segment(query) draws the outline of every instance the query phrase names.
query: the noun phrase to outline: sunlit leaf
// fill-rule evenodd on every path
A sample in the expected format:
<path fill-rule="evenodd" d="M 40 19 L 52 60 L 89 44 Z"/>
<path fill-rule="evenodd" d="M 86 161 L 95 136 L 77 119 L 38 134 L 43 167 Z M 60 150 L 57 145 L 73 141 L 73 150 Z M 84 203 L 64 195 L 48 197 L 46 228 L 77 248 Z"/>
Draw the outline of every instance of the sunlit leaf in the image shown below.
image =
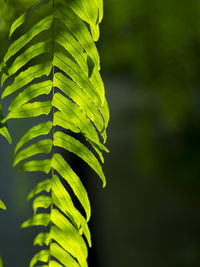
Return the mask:
<path fill-rule="evenodd" d="M 6 210 L 7 208 L 1 199 L 0 200 L 0 209 Z"/>
<path fill-rule="evenodd" d="M 11 142 L 6 126 L 7 120 L 20 118 L 34 121 L 34 125 L 21 137 L 15 148 L 13 166 L 19 164 L 19 170 L 36 173 L 41 179 L 31 191 L 28 196 L 28 200 L 33 199 L 33 216 L 22 224 L 22 228 L 33 226 L 41 226 L 43 230 L 35 237 L 33 244 L 43 248 L 31 260 L 30 267 L 36 266 L 51 267 L 88 267 L 87 261 L 88 253 L 87 245 L 91 247 L 91 235 L 88 224 L 91 214 L 91 207 L 87 192 L 82 182 L 83 177 L 78 177 L 75 170 L 71 169 L 70 163 L 61 153 L 61 149 L 74 154 L 86 163 L 100 178 L 105 186 L 106 180 L 100 163 L 96 156 L 103 162 L 103 152 L 109 152 L 103 144 L 107 140 L 106 131 L 109 119 L 109 111 L 106 99 L 104 86 L 100 73 L 100 61 L 95 42 L 99 37 L 99 27 L 103 14 L 103 0 L 43 0 L 33 5 L 18 18 L 14 22 L 10 29 L 10 44 L 1 64 L 1 84 L 3 88 L 2 99 L 8 97 L 9 111 L 6 117 L 2 116 L 1 121 L 0 134 L 4 129 L 4 135 Z M 73 137 L 71 133 L 82 135 L 85 142 L 81 142 Z M 76 206 L 77 202 L 76 197 L 83 208 L 83 215 Z M 39 116 L 46 120 L 36 122 Z"/>

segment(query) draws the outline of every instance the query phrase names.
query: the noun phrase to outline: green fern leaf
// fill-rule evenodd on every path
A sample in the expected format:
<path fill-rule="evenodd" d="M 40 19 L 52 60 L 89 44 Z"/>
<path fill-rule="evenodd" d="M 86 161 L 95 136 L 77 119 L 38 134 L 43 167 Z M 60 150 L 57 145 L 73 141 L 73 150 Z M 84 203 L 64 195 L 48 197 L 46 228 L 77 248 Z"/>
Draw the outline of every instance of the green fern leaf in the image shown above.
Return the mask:
<path fill-rule="evenodd" d="M 41 93 L 44 94 L 48 95 L 50 93 L 52 86 L 52 82 L 50 81 L 45 81 L 40 83 L 34 84 L 30 86 L 20 93 L 18 95 L 11 103 L 9 106 L 9 111 L 11 111 L 17 107 L 15 106 L 20 106 L 26 103 L 36 97 L 41 95 Z"/>
<path fill-rule="evenodd" d="M 19 167 L 19 170 L 30 172 L 36 172 L 40 171 L 46 173 L 47 175 L 50 171 L 51 167 L 51 160 L 47 159 L 45 160 L 35 160 L 29 161 Z"/>
<path fill-rule="evenodd" d="M 63 266 L 54 260 L 51 260 L 49 263 L 49 267 L 61 267 Z M 45 265 L 45 267 L 48 267 L 48 265 Z M 72 267 L 73 267 L 73 266 L 72 265 Z"/>
<path fill-rule="evenodd" d="M 103 182 L 103 186 L 107 185 L 106 184 L 105 176 L 104 175 L 101 167 L 98 161 L 94 155 L 93 155 L 89 149 L 80 142 L 72 137 L 61 132 L 57 131 L 54 136 L 55 137 L 54 142 L 53 141 L 54 146 L 58 146 L 67 150 L 73 153 L 83 159 L 89 166 L 95 170 L 98 175 L 99 175 Z"/>
<path fill-rule="evenodd" d="M 7 139 L 9 143 L 12 143 L 12 140 L 10 135 L 7 129 L 7 125 L 8 124 L 4 123 L 1 122 L 4 118 L 4 116 L 2 110 L 2 106 L 0 103 L 0 133 L 2 135 Z M 7 210 L 7 208 L 3 201 L 0 198 L 0 209 Z M 3 261 L 1 255 L 0 258 L 0 267 L 3 267 Z"/>
<path fill-rule="evenodd" d="M 106 130 L 109 119 L 109 110 L 105 95 L 104 85 L 99 72 L 100 68 L 100 61 L 98 52 L 94 42 L 99 39 L 99 27 L 103 14 L 103 0 L 47 0 L 35 5 L 17 19 L 12 25 L 10 31 L 13 40 L 10 45 L 3 61 L 1 83 L 4 87 L 2 98 L 12 95 L 16 95 L 8 107 L 9 111 L 5 119 L 1 118 L 4 124 L 8 119 L 43 117 L 47 121 L 35 125 L 27 131 L 17 144 L 15 149 L 13 166 L 21 164 L 18 169 L 29 172 L 42 172 L 48 175 L 28 194 L 28 200 L 33 198 L 33 217 L 24 222 L 21 227 L 38 226 L 45 226 L 47 230 L 38 234 L 32 243 L 43 248 L 31 259 L 30 266 L 47 266 L 57 267 L 62 266 L 79 267 L 87 267 L 88 250 L 86 243 L 91 247 L 91 236 L 88 224 L 91 214 L 91 208 L 87 192 L 80 179 L 68 163 L 58 151 L 63 149 L 78 156 L 96 172 L 105 186 L 106 180 L 100 163 L 95 154 L 104 162 L 102 151 L 108 152 L 107 148 L 102 144 L 106 142 Z M 62 183 L 67 183 L 85 211 L 83 216 L 73 203 L 73 198 Z M 85 145 L 70 135 L 72 133 L 80 133 L 87 140 Z M 35 24 L 31 23 L 32 12 L 36 12 L 37 8 L 37 20 Z M 67 129 L 67 134 L 62 132 Z M 23 27 L 26 24 L 30 26 Z"/>
<path fill-rule="evenodd" d="M 40 102 L 28 103 L 18 107 L 9 112 L 6 118 L 5 117 L 5 121 L 12 118 L 24 118 L 37 117 L 43 115 L 48 115 L 50 112 L 52 107 L 51 102 L 52 101 L 43 101 L 45 102 Z M 4 122 L 3 120 L 2 122 Z"/>
<path fill-rule="evenodd" d="M 50 131 L 52 128 L 52 122 L 48 121 L 49 122 L 41 123 L 31 128 L 20 140 L 17 144 L 15 149 L 15 153 L 26 143 L 32 139 L 42 135 L 47 135 Z"/>
<path fill-rule="evenodd" d="M 50 28 L 50 27 L 52 23 L 52 16 L 50 15 L 41 20 L 35 25 L 26 33 L 23 35 L 18 39 L 11 44 L 5 56 L 4 57 L 4 62 L 6 62 L 20 50 L 36 36 L 40 33 Z"/>
<path fill-rule="evenodd" d="M 0 258 L 0 267 L 3 267 L 3 261 L 1 255 Z"/>
<path fill-rule="evenodd" d="M 6 210 L 7 208 L 1 199 L 0 200 L 0 209 Z"/>
<path fill-rule="evenodd" d="M 30 267 L 36 266 L 35 265 L 39 260 L 39 262 L 43 262 L 47 263 L 49 258 L 49 251 L 47 250 L 42 250 L 36 254 L 32 259 L 30 263 Z"/>
<path fill-rule="evenodd" d="M 50 192 L 51 188 L 51 179 L 47 179 L 43 181 L 37 184 L 37 185 L 29 194 L 27 198 L 29 200 L 35 196 L 43 191 Z"/>
<path fill-rule="evenodd" d="M 100 132 L 102 131 L 104 126 L 104 122 L 102 117 L 97 106 L 95 104 L 93 100 L 78 86 L 73 82 L 67 78 L 61 73 L 59 73 L 59 72 L 55 74 L 54 79 L 54 85 L 57 87 L 65 94 L 75 101 L 75 102 L 89 117 L 93 122 L 94 120 L 95 125 Z"/>
<path fill-rule="evenodd" d="M 51 204 L 52 200 L 50 196 L 41 195 L 37 197 L 36 197 L 33 202 L 33 207 L 34 213 L 36 213 L 38 208 L 42 208 L 47 209 Z"/>
<path fill-rule="evenodd" d="M 78 177 L 61 155 L 56 153 L 53 156 L 51 164 L 52 168 L 53 168 L 61 175 L 63 179 L 65 179 L 71 187 L 74 193 L 77 197 L 85 210 L 86 213 L 89 218 L 90 216 L 89 217 L 90 211 L 90 205 L 87 193 L 83 185 Z"/>
<path fill-rule="evenodd" d="M 38 78 L 44 75 L 48 76 L 50 74 L 51 68 L 52 66 L 49 64 L 39 64 L 34 66 L 33 66 L 24 71 L 23 71 L 15 78 L 15 82 L 12 84 L 8 86 L 7 86 L 2 95 L 2 99 L 3 98 L 15 92 L 24 86 L 31 82 L 36 78 Z M 42 68 L 42 73 L 41 71 Z"/>
<path fill-rule="evenodd" d="M 34 245 L 43 246 L 45 245 L 48 246 L 50 242 L 50 233 L 39 233 L 35 238 L 33 242 Z"/>
<path fill-rule="evenodd" d="M 33 216 L 33 217 L 24 222 L 21 226 L 23 228 L 25 228 L 31 226 L 47 226 L 50 222 L 50 215 L 46 213 L 40 213 Z"/>
<path fill-rule="evenodd" d="M 66 251 L 58 245 L 55 243 L 53 243 L 52 246 L 52 256 L 53 256 L 58 259 L 59 259 L 61 263 L 65 266 L 78 267 L 80 266 L 74 258 Z"/>
<path fill-rule="evenodd" d="M 6 122 L 4 121 L 4 117 L 2 109 L 2 106 L 0 102 L 0 134 L 5 137 L 10 144 L 12 143 L 12 140 L 9 132 L 8 131 Z"/>
<path fill-rule="evenodd" d="M 32 156 L 36 155 L 40 153 L 50 153 L 52 148 L 52 140 L 48 139 L 44 140 L 42 140 L 20 151 L 15 157 L 13 165 L 14 166 L 19 163 L 19 162 Z"/>
<path fill-rule="evenodd" d="M 0 124 L 0 134 L 5 137 L 10 144 L 12 143 L 12 140 L 9 132 L 8 131 L 6 124 L 2 123 L 2 127 Z"/>

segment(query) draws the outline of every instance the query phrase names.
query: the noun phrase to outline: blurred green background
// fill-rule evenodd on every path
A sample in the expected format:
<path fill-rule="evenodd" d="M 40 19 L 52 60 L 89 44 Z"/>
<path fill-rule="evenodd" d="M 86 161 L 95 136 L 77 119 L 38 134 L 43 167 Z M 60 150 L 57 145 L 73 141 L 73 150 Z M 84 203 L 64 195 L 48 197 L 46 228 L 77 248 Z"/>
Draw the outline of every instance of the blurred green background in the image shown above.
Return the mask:
<path fill-rule="evenodd" d="M 108 145 L 110 152 L 105 158 L 104 170 L 108 182 L 105 190 L 101 190 L 101 185 L 96 176 L 84 169 L 93 210 L 91 225 L 93 237 L 93 246 L 89 258 L 89 267 L 187 267 L 200 266 L 200 124 L 200 14 L 200 0 L 174 0 L 122 0 L 105 0 L 104 19 L 101 26 L 101 38 L 97 45 L 101 56 L 102 76 L 105 84 L 107 97 L 110 107 L 111 118 L 108 130 Z M 11 168 L 13 147 L 7 145 L 1 137 L 0 142 L 0 164 L 1 170 L 0 193 L 9 206 L 8 213 L 0 211 L 0 249 L 7 267 L 27 267 L 34 250 L 31 243 L 37 230 L 19 230 L 20 224 L 32 214 L 31 205 L 24 200 L 32 186 L 32 181 L 27 174 L 20 173 Z M 9 0 L 7 6 L 0 0 L 0 58 L 5 53 L 8 43 L 8 28 L 11 23 L 24 9 L 33 4 L 31 0 Z M 24 122 L 11 122 L 9 124 L 13 137 L 19 138 L 22 134 L 23 128 L 27 127 Z"/>

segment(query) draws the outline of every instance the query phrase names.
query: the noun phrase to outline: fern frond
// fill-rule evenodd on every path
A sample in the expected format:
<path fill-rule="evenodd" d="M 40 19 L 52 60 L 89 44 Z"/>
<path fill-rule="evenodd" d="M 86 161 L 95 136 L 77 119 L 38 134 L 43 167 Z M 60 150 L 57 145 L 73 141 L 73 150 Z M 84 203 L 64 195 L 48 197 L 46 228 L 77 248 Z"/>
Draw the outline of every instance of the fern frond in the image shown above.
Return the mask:
<path fill-rule="evenodd" d="M 6 123 L 2 123 L 1 121 L 5 118 L 4 117 L 2 109 L 2 106 L 0 102 L 0 133 L 0 134 L 6 138 L 9 143 L 12 143 L 12 140 L 7 128 L 7 124 Z M 0 198 L 0 209 L 7 210 L 7 208 L 3 201 Z M 0 256 L 0 267 L 3 267 L 3 261 L 1 255 Z"/>
<path fill-rule="evenodd" d="M 99 27 L 103 14 L 103 0 L 46 0 L 35 6 L 20 16 L 11 26 L 10 35 L 13 39 L 4 58 L 4 67 L 7 71 L 3 72 L 1 82 L 4 87 L 2 99 L 13 94 L 16 95 L 8 107 L 9 111 L 3 123 L 10 119 L 23 118 L 30 118 L 42 116 L 46 118 L 45 122 L 39 123 L 27 131 L 17 144 L 15 149 L 13 167 L 20 163 L 19 170 L 31 172 L 42 172 L 48 175 L 29 194 L 28 199 L 33 199 L 34 216 L 23 223 L 21 227 L 38 226 L 44 226 L 47 230 L 38 234 L 34 240 L 34 244 L 43 247 L 32 259 L 29 266 L 54 266 L 87 267 L 87 260 L 88 252 L 86 242 L 91 248 L 91 236 L 88 224 L 91 214 L 91 208 L 87 192 L 80 179 L 60 153 L 58 147 L 78 156 L 96 172 L 105 186 L 106 180 L 100 163 L 96 156 L 97 154 L 102 162 L 104 161 L 102 152 L 109 150 L 102 144 L 106 142 L 106 130 L 109 119 L 109 111 L 105 95 L 104 86 L 99 72 L 100 68 L 100 61 L 98 52 L 94 42 L 99 39 Z M 74 206 L 73 199 L 64 186 L 66 182 L 84 209 L 84 215 Z M 72 137 L 69 133 L 81 133 L 86 140 L 85 144 Z M 31 15 L 37 8 L 38 16 L 36 23 L 31 25 Z M 30 26 L 24 27 L 25 23 Z"/>

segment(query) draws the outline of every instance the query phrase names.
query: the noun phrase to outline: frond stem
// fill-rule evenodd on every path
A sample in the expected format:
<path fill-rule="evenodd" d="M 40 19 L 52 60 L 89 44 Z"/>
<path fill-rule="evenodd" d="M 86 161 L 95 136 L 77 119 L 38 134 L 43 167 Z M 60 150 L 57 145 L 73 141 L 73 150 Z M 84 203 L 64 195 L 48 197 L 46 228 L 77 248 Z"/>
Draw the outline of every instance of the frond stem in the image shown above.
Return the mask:
<path fill-rule="evenodd" d="M 53 61 L 55 49 L 54 46 L 55 41 L 54 38 L 54 21 L 54 17 L 53 15 L 52 22 L 52 36 L 53 34 L 52 43 L 52 63 Z M 52 67 L 52 101 L 54 96 L 55 91 L 54 84 L 54 80 L 55 68 L 53 64 Z M 48 265 L 50 264 L 51 258 L 51 248 L 52 240 L 50 237 L 49 248 L 49 252 L 50 252 L 49 256 L 49 260 Z M 53 201 L 52 188 L 51 191 L 51 199 L 50 214 L 52 213 L 53 205 Z M 54 120 L 55 109 L 53 105 L 52 110 L 52 124 Z M 55 129 L 53 124 L 52 129 L 52 141 L 53 143 L 54 137 Z M 52 158 L 53 158 L 54 152 L 54 146 L 52 143 Z M 52 166 L 52 179 L 54 175 L 54 169 Z M 51 232 L 52 223 L 51 221 L 50 224 L 50 230 Z M 52 8 L 54 9 L 54 0 L 52 0 L 53 4 Z"/>

